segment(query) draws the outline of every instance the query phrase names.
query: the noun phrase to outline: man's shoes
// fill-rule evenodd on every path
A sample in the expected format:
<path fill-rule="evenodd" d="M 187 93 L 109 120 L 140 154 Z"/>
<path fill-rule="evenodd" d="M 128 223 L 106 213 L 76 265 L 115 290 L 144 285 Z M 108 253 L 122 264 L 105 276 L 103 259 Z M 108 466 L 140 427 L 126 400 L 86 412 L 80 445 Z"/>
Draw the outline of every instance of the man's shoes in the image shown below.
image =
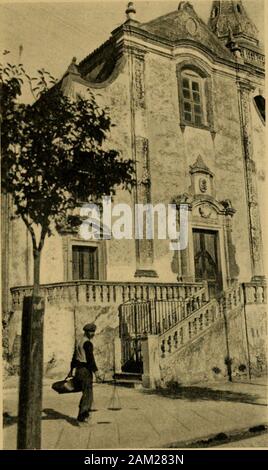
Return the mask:
<path fill-rule="evenodd" d="M 87 426 L 89 424 L 90 418 L 91 417 L 86 417 L 88 418 L 78 419 L 77 421 L 79 426 L 84 427 L 82 426 Z"/>
<path fill-rule="evenodd" d="M 88 425 L 88 420 L 84 420 L 82 421 L 78 421 L 78 426 L 81 427 L 87 427 Z"/>

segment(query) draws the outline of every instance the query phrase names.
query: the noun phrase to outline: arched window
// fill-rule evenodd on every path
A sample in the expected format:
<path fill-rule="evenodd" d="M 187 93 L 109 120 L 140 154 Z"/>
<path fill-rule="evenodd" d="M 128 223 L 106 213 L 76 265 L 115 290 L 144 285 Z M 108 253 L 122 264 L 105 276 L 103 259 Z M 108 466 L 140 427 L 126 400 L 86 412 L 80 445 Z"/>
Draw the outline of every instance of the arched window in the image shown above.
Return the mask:
<path fill-rule="evenodd" d="M 198 74 L 191 70 L 184 70 L 182 73 L 182 78 L 181 82 L 182 88 L 183 114 L 184 121 L 198 126 L 206 123 L 204 105 L 204 80 Z"/>
<path fill-rule="evenodd" d="M 241 8 L 239 4 L 237 4 L 237 9 L 238 13 L 241 13 Z"/>
<path fill-rule="evenodd" d="M 178 63 L 176 68 L 178 85 L 179 108 L 180 112 L 180 127 L 191 126 L 208 129 L 214 132 L 213 119 L 212 86 L 211 78 L 204 66 L 195 59 L 191 57 L 191 62 L 185 61 Z"/>

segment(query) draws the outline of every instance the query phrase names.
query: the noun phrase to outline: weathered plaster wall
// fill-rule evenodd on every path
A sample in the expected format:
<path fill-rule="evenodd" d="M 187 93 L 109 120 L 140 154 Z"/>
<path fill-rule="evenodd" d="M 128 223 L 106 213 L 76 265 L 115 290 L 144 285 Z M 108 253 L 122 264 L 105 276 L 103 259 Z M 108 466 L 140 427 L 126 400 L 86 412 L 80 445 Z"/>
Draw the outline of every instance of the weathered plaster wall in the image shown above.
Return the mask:
<path fill-rule="evenodd" d="M 151 191 L 152 203 L 170 203 L 173 197 L 189 190 L 190 182 L 189 168 L 200 153 L 206 165 L 214 172 L 214 181 L 217 200 L 230 199 L 236 211 L 233 220 L 233 240 L 235 261 L 239 267 L 239 281 L 248 281 L 251 277 L 247 206 L 245 190 L 245 175 L 241 137 L 239 106 L 236 78 L 224 72 L 212 71 L 212 62 L 208 69 L 212 77 L 212 104 L 214 120 L 215 137 L 207 130 L 187 126 L 183 131 L 180 127 L 178 91 L 176 73 L 176 63 L 185 60 L 185 54 L 175 60 L 148 52 L 145 56 L 145 93 L 146 113 L 145 118 L 149 143 L 149 164 L 151 176 Z M 107 144 L 118 149 L 125 158 L 132 158 L 132 148 L 130 74 L 129 65 L 127 61 L 115 80 L 104 87 L 92 88 L 99 104 L 110 109 L 111 118 L 113 125 Z M 107 241 L 107 279 L 121 281 L 135 280 L 136 260 L 135 240 L 122 240 Z M 11 229 L 12 247 L 11 286 L 27 284 L 31 282 L 31 253 L 26 257 L 26 231 L 20 222 L 15 221 Z M 59 235 L 55 235 L 46 241 L 42 258 L 41 283 L 59 282 L 64 280 L 64 274 L 62 241 Z M 155 268 L 158 274 L 158 280 L 164 282 L 176 282 L 178 268 L 175 253 L 171 251 L 167 240 L 158 240 L 155 232 L 154 248 Z M 265 221 L 265 198 L 263 162 L 264 136 L 263 125 L 252 107 L 254 157 L 256 161 L 261 215 Z M 134 196 L 125 191 L 119 190 L 113 201 L 133 205 Z M 85 93 L 85 86 L 76 84 L 74 90 Z M 28 247 L 31 252 L 31 241 L 28 236 Z M 189 63 L 194 52 L 189 50 Z"/>
<path fill-rule="evenodd" d="M 181 130 L 180 126 L 177 82 L 175 70 L 175 63 L 169 59 L 150 54 L 146 55 L 146 81 L 147 87 L 146 94 L 150 149 L 150 166 L 152 178 L 152 196 L 153 202 L 163 202 L 167 205 L 174 196 L 187 191 L 190 184 L 189 166 L 193 164 L 200 153 L 205 163 L 214 174 L 216 197 L 219 201 L 229 198 L 237 211 L 233 221 L 233 239 L 236 249 L 236 256 L 240 271 L 239 278 L 244 281 L 250 277 L 249 240 L 247 224 L 247 215 L 243 159 L 237 87 L 235 77 L 217 73 L 212 74 L 214 127 L 216 132 L 214 140 L 210 131 L 186 126 L 185 130 Z M 162 267 L 165 263 L 170 272 L 172 257 L 167 243 L 155 240 L 155 247 L 156 257 Z M 163 261 L 164 256 L 168 261 Z"/>
<path fill-rule="evenodd" d="M 97 101 L 99 105 L 108 108 L 113 126 L 107 141 L 107 145 L 111 148 L 115 148 L 121 153 L 122 157 L 128 159 L 132 158 L 131 124 L 130 103 L 130 89 L 128 65 L 127 62 L 116 79 L 109 86 L 98 89 L 91 88 L 96 97 Z M 124 281 L 133 280 L 136 267 L 135 254 L 135 241 L 123 239 L 119 240 L 114 239 L 107 243 L 107 280 Z M 121 203 L 132 207 L 133 203 L 133 195 L 126 191 L 119 188 L 118 189 L 113 201 L 114 204 Z M 119 219 L 118 215 L 112 218 L 112 223 Z"/>
<path fill-rule="evenodd" d="M 263 305 L 247 305 L 245 314 L 246 316 L 246 320 L 249 344 L 249 350 L 250 360 L 252 372 L 256 374 L 267 373 L 267 306 Z"/>
<path fill-rule="evenodd" d="M 83 334 L 83 326 L 89 322 L 94 322 L 97 327 L 94 339 L 94 353 L 97 365 L 100 371 L 110 376 L 112 375 L 114 367 L 114 338 L 118 336 L 118 327 L 119 323 L 118 312 L 118 304 L 109 304 L 101 306 L 97 305 L 80 306 L 75 309 L 75 323 L 76 339 Z"/>
<path fill-rule="evenodd" d="M 9 256 L 10 258 L 10 273 L 9 271 L 11 285 L 25 285 L 31 279 L 29 274 L 30 264 L 31 259 L 30 258 L 31 243 L 31 238 L 27 231 L 24 223 L 20 219 L 16 219 L 11 221 L 10 225 L 10 229 L 8 235 L 10 242 L 9 246 L 10 250 Z"/>
<path fill-rule="evenodd" d="M 146 75 L 145 81 L 149 146 L 151 182 L 151 195 L 153 204 L 161 203 L 167 205 L 171 202 L 172 198 L 181 192 L 185 192 L 186 173 L 184 155 L 184 143 L 181 137 L 181 131 L 179 126 L 178 95 L 176 81 L 175 63 L 161 56 L 158 57 L 152 54 L 147 54 L 145 67 Z M 176 273 L 172 265 L 174 253 L 169 250 L 169 242 L 165 240 L 158 240 L 155 225 L 155 238 L 154 242 L 155 262 L 155 267 L 161 281 L 176 281 Z"/>
<path fill-rule="evenodd" d="M 55 232 L 52 236 L 46 239 L 42 254 L 41 260 L 40 281 L 42 284 L 49 283 L 58 282 L 62 282 L 63 278 L 63 254 L 62 239 L 60 235 Z"/>
<path fill-rule="evenodd" d="M 118 336 L 118 304 L 99 305 L 93 304 L 74 306 L 66 302 L 52 305 L 47 304 L 45 308 L 44 333 L 44 375 L 53 378 L 63 378 L 69 371 L 72 357 L 75 345 L 75 339 L 83 334 L 83 327 L 86 323 L 95 322 L 97 327 L 96 334 L 94 340 L 96 362 L 100 371 L 111 376 L 113 372 L 114 364 L 114 338 Z M 20 359 L 21 319 L 22 316 L 21 311 L 15 311 L 11 316 L 8 327 L 9 357 L 9 366 L 14 368 L 14 372 L 17 372 Z"/>
<path fill-rule="evenodd" d="M 166 384 L 171 381 L 186 384 L 192 384 L 200 381 L 223 380 L 229 379 L 225 362 L 227 355 L 227 342 L 228 340 L 229 353 L 232 363 L 231 365 L 233 377 L 246 376 L 249 369 L 249 360 L 245 328 L 245 321 L 243 309 L 240 307 L 228 314 L 227 319 L 227 334 L 223 317 L 214 324 L 205 333 L 176 353 L 166 354 L 166 357 L 160 359 L 160 363 L 162 384 Z M 254 375 L 259 375 L 265 373 L 267 362 L 266 350 L 265 313 L 261 307 L 257 306 L 248 312 L 247 318 L 248 328 L 250 332 L 249 337 L 251 372 Z M 254 338 L 252 337 L 251 328 L 254 329 Z M 258 331 L 259 337 L 256 336 L 256 331 Z M 256 309 L 258 312 L 256 316 Z"/>

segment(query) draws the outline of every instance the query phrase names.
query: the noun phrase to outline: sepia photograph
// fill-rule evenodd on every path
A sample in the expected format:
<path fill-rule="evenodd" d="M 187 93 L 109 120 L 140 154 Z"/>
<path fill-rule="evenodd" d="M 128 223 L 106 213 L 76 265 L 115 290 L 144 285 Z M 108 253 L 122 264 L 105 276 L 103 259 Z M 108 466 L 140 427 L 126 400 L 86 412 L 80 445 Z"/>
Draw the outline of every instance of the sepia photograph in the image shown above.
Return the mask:
<path fill-rule="evenodd" d="M 267 375 L 267 245 L 268 238 L 265 109 L 265 18 L 267 12 L 264 0 L 139 0 L 0 1 L 1 248 L 2 350 L 2 450 L 87 450 L 87 464 L 120 465 L 114 450 L 147 450 L 146 454 L 129 455 L 129 464 L 183 464 L 183 450 L 268 450 Z"/>

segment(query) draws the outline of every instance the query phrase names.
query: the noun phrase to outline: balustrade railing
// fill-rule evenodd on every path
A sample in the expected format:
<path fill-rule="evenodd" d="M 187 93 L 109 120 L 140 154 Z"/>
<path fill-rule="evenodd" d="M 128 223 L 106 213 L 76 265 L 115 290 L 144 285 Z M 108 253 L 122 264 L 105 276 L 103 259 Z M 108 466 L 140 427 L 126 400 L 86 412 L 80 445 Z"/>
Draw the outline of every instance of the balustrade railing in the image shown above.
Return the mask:
<path fill-rule="evenodd" d="M 265 57 L 264 55 L 246 48 L 244 47 L 241 49 L 242 55 L 244 58 L 245 62 L 253 62 L 263 68 L 265 67 Z"/>
<path fill-rule="evenodd" d="M 220 318 L 228 317 L 228 313 L 238 307 L 255 304 L 260 305 L 267 303 L 267 287 L 264 281 L 253 282 L 240 284 L 233 284 L 230 288 L 223 292 L 221 297 L 217 300 L 213 299 L 198 310 L 193 312 L 167 331 L 164 331 L 160 337 L 160 348 L 162 357 L 166 357 L 166 355 L 173 352 L 195 338 L 209 328 L 214 322 Z"/>
<path fill-rule="evenodd" d="M 167 355 L 176 351 L 187 343 L 192 340 L 211 326 L 221 315 L 218 302 L 215 298 L 208 303 L 204 305 L 196 311 L 194 311 L 184 318 L 179 323 L 163 333 L 160 337 L 160 343 L 161 357 L 163 358 L 167 356 Z"/>
<path fill-rule="evenodd" d="M 40 285 L 40 295 L 44 297 L 47 304 L 60 304 L 67 303 L 71 304 L 104 303 L 115 303 L 119 304 L 138 299 L 143 300 L 163 300 L 161 301 L 185 299 L 191 297 L 199 292 L 203 288 L 203 283 L 154 283 L 124 282 L 96 281 L 74 281 L 69 282 Z M 22 286 L 11 289 L 13 308 L 19 309 L 22 305 L 24 296 L 29 296 L 32 292 L 32 286 Z M 203 292 L 203 296 L 208 294 Z"/>
<path fill-rule="evenodd" d="M 244 299 L 246 305 L 255 304 L 266 304 L 267 302 L 267 286 L 265 282 L 260 281 L 256 282 L 243 283 L 242 286 L 243 287 Z"/>

